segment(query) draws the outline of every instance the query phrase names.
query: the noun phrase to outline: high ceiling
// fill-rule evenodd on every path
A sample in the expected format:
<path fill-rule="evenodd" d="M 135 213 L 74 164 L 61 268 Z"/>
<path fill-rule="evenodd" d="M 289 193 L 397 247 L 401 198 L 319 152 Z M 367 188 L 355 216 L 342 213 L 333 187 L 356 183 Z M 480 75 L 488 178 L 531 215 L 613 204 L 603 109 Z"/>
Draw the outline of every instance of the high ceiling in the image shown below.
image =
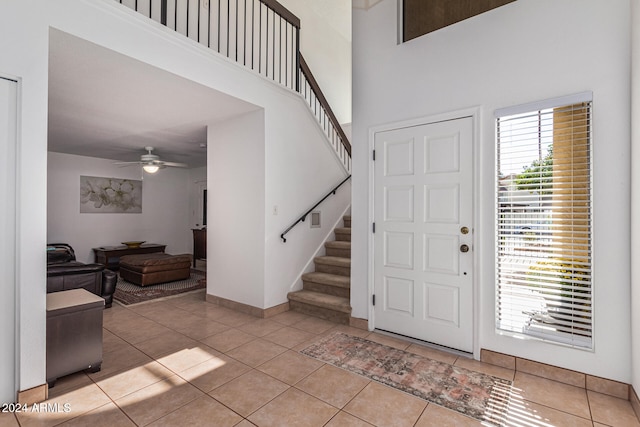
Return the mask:
<path fill-rule="evenodd" d="M 206 126 L 259 108 L 253 105 L 115 52 L 57 30 L 52 29 L 50 37 L 48 143 L 49 151 L 123 161 L 137 161 L 147 145 L 153 147 L 162 160 L 186 163 L 192 168 L 206 166 Z"/>

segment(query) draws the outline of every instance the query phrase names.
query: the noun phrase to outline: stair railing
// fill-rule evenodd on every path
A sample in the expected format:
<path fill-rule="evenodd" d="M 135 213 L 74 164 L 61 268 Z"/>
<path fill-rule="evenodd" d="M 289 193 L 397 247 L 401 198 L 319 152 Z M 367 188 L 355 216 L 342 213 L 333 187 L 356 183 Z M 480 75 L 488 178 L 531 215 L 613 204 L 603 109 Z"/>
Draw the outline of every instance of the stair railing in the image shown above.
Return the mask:
<path fill-rule="evenodd" d="M 300 91 L 326 135 L 330 143 L 347 171 L 351 172 L 351 145 L 342 128 L 306 62 L 300 53 Z"/>
<path fill-rule="evenodd" d="M 336 118 L 310 69 L 300 54 L 300 19 L 275 0 L 116 0 L 116 1 L 249 68 L 281 85 L 285 86 L 300 93 L 303 97 L 322 128 L 336 154 L 347 171 L 351 171 L 351 146 L 340 124 Z"/>
<path fill-rule="evenodd" d="M 312 207 L 303 214 L 280 235 L 280 236 L 284 243 L 286 243 L 285 235 L 290 231 L 298 224 L 305 221 L 306 217 L 318 206 L 331 195 L 335 195 L 336 191 L 348 180 L 352 177 L 349 175 L 334 188 L 330 191 Z"/>

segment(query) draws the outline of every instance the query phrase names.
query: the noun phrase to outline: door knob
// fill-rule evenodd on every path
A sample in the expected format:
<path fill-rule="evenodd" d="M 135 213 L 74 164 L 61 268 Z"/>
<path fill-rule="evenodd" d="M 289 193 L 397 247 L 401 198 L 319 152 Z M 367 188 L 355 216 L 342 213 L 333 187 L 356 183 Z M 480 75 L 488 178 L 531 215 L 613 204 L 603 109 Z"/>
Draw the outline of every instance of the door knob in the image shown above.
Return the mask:
<path fill-rule="evenodd" d="M 462 244 L 460 247 L 460 251 L 463 253 L 465 253 L 469 251 L 469 246 L 465 244 Z"/>
<path fill-rule="evenodd" d="M 465 226 L 461 227 L 461 231 L 460 229 L 461 234 L 465 235 L 469 233 L 469 228 Z"/>

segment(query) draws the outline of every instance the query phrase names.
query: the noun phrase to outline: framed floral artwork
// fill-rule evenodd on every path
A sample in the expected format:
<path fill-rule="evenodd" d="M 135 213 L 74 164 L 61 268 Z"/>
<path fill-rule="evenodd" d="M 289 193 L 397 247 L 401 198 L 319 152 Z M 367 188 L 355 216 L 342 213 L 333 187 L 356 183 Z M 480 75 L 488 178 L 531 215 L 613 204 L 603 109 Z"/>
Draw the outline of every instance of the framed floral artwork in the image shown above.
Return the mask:
<path fill-rule="evenodd" d="M 80 176 L 80 213 L 142 213 L 142 180 L 136 180 L 85 176 Z"/>

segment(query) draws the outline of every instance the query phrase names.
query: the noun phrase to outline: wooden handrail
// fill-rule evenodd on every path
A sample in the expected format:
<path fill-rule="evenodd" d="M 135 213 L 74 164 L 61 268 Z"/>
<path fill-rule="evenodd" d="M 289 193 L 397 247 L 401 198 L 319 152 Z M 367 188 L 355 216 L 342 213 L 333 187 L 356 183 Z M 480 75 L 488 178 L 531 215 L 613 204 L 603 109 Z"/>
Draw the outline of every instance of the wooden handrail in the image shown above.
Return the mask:
<path fill-rule="evenodd" d="M 300 58 L 300 69 L 308 81 L 316 97 L 324 109 L 334 128 L 337 132 L 345 149 L 351 157 L 351 145 L 347 137 L 324 95 L 306 62 L 301 54 L 299 54 Z"/>
<path fill-rule="evenodd" d="M 285 7 L 275 0 L 258 0 L 273 10 L 281 16 L 291 24 L 300 30 L 300 19 Z"/>
<path fill-rule="evenodd" d="M 351 145 L 312 72 L 300 52 L 300 19 L 276 0 L 226 0 L 226 13 L 221 15 L 221 6 L 224 0 L 211 0 L 205 15 L 201 15 L 202 7 L 190 8 L 191 0 L 160 0 L 159 22 L 228 57 L 250 68 L 280 84 L 301 93 L 309 103 L 338 156 L 347 170 L 350 170 L 351 154 Z M 136 0 L 133 8 L 138 11 L 139 2 L 148 5 L 144 9 L 147 16 L 152 19 L 152 7 L 156 0 Z M 186 7 L 186 17 L 178 13 L 178 4 Z M 189 23 L 195 19 L 198 28 L 190 30 Z M 239 14 L 239 2 L 244 2 L 244 14 Z M 263 4 L 267 9 L 267 17 L 263 20 Z M 202 38 L 201 23 L 205 26 L 205 34 Z M 244 33 L 241 38 L 238 32 L 239 27 L 243 29 Z M 179 26 L 178 17 L 184 29 L 178 30 Z M 212 45 L 212 39 L 217 42 L 217 48 Z M 168 17 L 169 10 L 173 10 L 172 17 Z M 254 13 L 260 18 L 255 23 Z M 235 8 L 230 6 L 231 1 L 235 2 Z M 258 10 L 254 12 L 254 5 L 259 6 Z M 217 22 L 217 27 L 212 20 L 212 16 Z M 251 2 L 251 9 L 247 5 L 247 1 Z M 307 100 L 307 89 L 311 90 Z M 235 17 L 229 14 L 235 10 Z M 236 30 L 233 38 L 231 30 Z M 303 82 L 306 89 L 300 88 Z M 212 2 L 216 2 L 217 6 L 213 7 Z M 124 0 L 115 0 L 122 4 Z M 222 32 L 224 27 L 228 33 Z M 273 12 L 273 18 L 268 18 Z M 336 144 L 339 138 L 340 145 Z M 265 39 L 263 44 L 263 31 Z M 221 25 L 226 20 L 226 25 Z"/>

